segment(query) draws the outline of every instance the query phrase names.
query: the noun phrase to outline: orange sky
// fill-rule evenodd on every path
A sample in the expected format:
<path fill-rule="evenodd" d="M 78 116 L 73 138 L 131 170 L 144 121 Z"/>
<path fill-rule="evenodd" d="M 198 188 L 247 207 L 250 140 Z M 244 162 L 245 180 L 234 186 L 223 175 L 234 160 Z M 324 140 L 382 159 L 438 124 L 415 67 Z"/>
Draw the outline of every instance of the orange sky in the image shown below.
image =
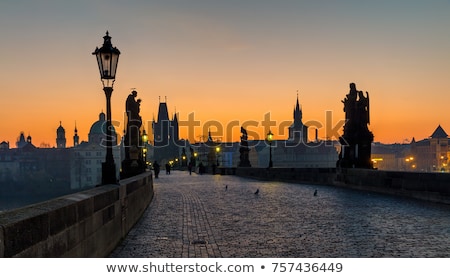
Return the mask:
<path fill-rule="evenodd" d="M 319 138 L 326 138 L 326 110 L 333 114 L 332 127 L 344 118 L 342 100 L 349 91 L 349 83 L 356 82 L 357 89 L 370 92 L 371 124 L 369 128 L 375 134 L 375 140 L 387 143 L 403 142 L 414 137 L 418 140 L 430 136 L 438 124 L 450 133 L 450 119 L 448 115 L 450 99 L 450 38 L 448 34 L 450 2 L 446 1 L 368 1 L 287 1 L 175 1 L 155 1 L 151 3 L 110 1 L 106 10 L 101 7 L 102 1 L 82 1 L 63 3 L 59 1 L 19 1 L 0 2 L 0 32 L 2 39 L 0 46 L 0 84 L 1 104 L 0 141 L 9 141 L 12 148 L 21 131 L 32 136 L 35 146 L 45 143 L 55 146 L 56 129 L 61 121 L 66 131 L 68 146 L 72 145 L 73 130 L 76 123 L 81 140 L 86 140 L 91 125 L 105 109 L 105 99 L 95 59 L 91 52 L 102 44 L 105 31 L 109 30 L 113 43 L 121 52 L 112 100 L 113 120 L 123 123 L 124 102 L 133 87 L 142 99 L 141 113 L 144 120 L 150 121 L 157 116 L 159 95 L 163 101 L 166 95 L 170 114 L 178 111 L 180 120 L 186 120 L 192 112 L 201 125 L 192 135 L 182 128 L 180 137 L 198 140 L 204 134 L 203 127 L 208 121 L 219 121 L 224 127 L 251 121 L 259 124 L 253 128 L 262 139 L 265 133 L 260 127 L 267 112 L 277 124 L 292 120 L 292 113 L 298 92 L 303 111 L 303 122 L 314 121 L 322 123 L 324 127 L 319 130 Z M 239 127 L 234 127 L 232 136 L 224 134 L 221 141 L 239 141 Z M 275 139 L 287 139 L 287 133 L 280 135 L 278 127 L 274 127 Z"/>

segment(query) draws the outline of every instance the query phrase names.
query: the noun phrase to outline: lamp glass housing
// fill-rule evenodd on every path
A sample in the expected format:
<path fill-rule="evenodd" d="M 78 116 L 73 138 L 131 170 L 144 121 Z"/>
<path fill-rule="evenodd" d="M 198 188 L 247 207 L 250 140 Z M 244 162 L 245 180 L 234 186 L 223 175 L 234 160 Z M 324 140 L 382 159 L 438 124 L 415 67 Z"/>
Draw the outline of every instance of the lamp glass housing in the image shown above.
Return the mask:
<path fill-rule="evenodd" d="M 104 38 L 104 42 L 102 47 L 98 48 L 98 46 L 92 54 L 96 56 L 99 69 L 100 75 L 105 87 L 111 87 L 115 80 L 118 63 L 120 52 L 117 48 L 112 46 L 111 39 L 107 31 L 106 34 L 103 38 Z"/>

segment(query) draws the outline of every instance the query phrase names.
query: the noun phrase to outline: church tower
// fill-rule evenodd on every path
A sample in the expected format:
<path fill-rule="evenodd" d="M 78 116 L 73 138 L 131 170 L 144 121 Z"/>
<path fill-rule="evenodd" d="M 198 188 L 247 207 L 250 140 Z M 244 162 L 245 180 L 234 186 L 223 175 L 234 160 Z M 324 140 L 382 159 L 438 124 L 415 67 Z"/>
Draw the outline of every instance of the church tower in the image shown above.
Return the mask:
<path fill-rule="evenodd" d="M 77 129 L 76 124 L 75 122 L 75 126 L 73 140 L 73 146 L 75 147 L 79 145 L 79 137 L 77 133 Z"/>
<path fill-rule="evenodd" d="M 153 120 L 152 126 L 154 139 L 154 159 L 159 163 L 165 162 L 179 156 L 178 143 L 179 145 L 179 129 L 178 116 L 176 112 L 170 121 L 167 104 L 167 99 L 165 99 L 165 102 L 159 102 L 159 106 L 158 110 L 157 121 Z"/>
<path fill-rule="evenodd" d="M 172 134 L 171 135 L 173 139 L 174 142 L 178 142 L 179 140 L 179 133 L 178 116 L 176 112 L 175 112 L 171 122 L 171 130 Z"/>
<path fill-rule="evenodd" d="M 154 138 L 154 143 L 155 147 L 159 147 L 159 146 L 163 147 L 169 145 L 170 137 L 170 128 L 171 124 L 170 123 L 168 111 L 167 104 L 166 102 L 160 102 L 159 105 L 158 111 L 157 122 L 153 122 Z"/>
<path fill-rule="evenodd" d="M 61 122 L 60 121 L 60 125 L 57 129 L 57 135 L 56 142 L 57 148 L 66 148 L 66 141 L 65 134 L 65 130 L 62 126 Z"/>
<path fill-rule="evenodd" d="M 302 111 L 301 107 L 299 103 L 298 95 L 297 93 L 297 98 L 296 105 L 293 112 L 293 119 L 294 119 L 293 123 L 289 128 L 289 139 L 287 140 L 306 143 L 308 142 L 308 127 L 303 124 L 302 119 Z"/>

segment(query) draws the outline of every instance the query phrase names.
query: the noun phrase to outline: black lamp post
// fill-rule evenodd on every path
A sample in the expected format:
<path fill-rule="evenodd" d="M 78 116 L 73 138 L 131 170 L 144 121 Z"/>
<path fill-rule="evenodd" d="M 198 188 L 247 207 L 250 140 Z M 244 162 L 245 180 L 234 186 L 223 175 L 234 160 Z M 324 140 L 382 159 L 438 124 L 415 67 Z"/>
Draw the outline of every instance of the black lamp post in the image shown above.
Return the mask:
<path fill-rule="evenodd" d="M 269 129 L 269 133 L 267 135 L 267 140 L 269 143 L 269 168 L 272 168 L 273 167 L 272 156 L 272 151 L 271 144 L 272 146 L 273 135 L 271 131 Z"/>
<path fill-rule="evenodd" d="M 219 166 L 220 166 L 219 163 L 219 156 L 220 150 L 221 150 L 219 146 L 217 146 L 216 149 L 216 165 Z"/>
<path fill-rule="evenodd" d="M 111 122 L 111 97 L 113 90 L 113 86 L 115 78 L 120 52 L 117 48 L 112 46 L 110 37 L 108 31 L 105 34 L 103 46 L 99 48 L 97 47 L 92 54 L 96 56 L 104 91 L 106 98 L 106 110 L 107 114 L 106 127 L 106 133 L 107 151 L 105 161 L 102 165 L 102 185 L 109 184 L 117 184 L 115 163 L 114 161 L 112 149 L 112 139 L 111 131 L 112 127 Z"/>
<path fill-rule="evenodd" d="M 142 151 L 143 161 L 144 165 L 143 166 L 145 170 L 147 167 L 147 152 L 148 140 L 148 136 L 144 128 L 142 138 L 143 146 Z"/>

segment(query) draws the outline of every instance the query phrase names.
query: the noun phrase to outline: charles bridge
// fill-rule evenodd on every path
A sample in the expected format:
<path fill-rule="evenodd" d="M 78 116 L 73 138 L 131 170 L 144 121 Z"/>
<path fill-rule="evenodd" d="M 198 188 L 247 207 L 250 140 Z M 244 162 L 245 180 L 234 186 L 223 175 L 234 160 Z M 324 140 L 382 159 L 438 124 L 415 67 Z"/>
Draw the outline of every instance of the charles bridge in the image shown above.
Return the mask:
<path fill-rule="evenodd" d="M 173 257 L 342 257 L 450 257 L 450 231 L 449 204 L 450 196 L 448 187 L 450 175 L 444 174 L 414 176 L 416 173 L 401 173 L 362 169 L 350 169 L 340 172 L 335 169 L 282 169 L 237 168 L 234 175 L 201 175 L 184 171 L 174 171 L 169 175 L 160 175 L 158 179 L 153 179 L 151 171 L 121 181 L 119 185 L 106 185 L 0 214 L 0 257 Z"/>

